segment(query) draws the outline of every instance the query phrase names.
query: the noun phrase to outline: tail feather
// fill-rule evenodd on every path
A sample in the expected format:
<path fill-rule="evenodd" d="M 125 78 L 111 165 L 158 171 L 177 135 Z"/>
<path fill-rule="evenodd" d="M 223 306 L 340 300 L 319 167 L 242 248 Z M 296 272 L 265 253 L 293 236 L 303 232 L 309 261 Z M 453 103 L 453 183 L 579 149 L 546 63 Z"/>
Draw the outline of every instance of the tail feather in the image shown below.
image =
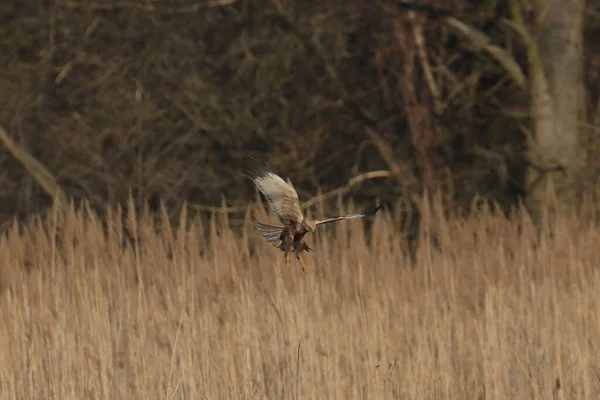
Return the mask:
<path fill-rule="evenodd" d="M 304 241 L 303 251 L 309 252 L 311 251 L 315 251 L 305 242 Z"/>
<path fill-rule="evenodd" d="M 281 241 L 280 237 L 284 227 L 281 227 L 265 224 L 259 222 L 255 222 L 259 231 L 266 240 L 271 243 L 276 247 L 280 246 L 282 241 Z"/>

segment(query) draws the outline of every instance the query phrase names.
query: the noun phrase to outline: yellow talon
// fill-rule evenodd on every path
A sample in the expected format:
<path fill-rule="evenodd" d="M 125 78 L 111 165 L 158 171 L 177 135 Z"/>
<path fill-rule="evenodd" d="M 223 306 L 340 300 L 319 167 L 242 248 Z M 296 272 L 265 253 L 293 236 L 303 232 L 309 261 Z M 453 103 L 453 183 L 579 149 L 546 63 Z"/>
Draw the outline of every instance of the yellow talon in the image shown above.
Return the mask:
<path fill-rule="evenodd" d="M 290 260 L 289 253 L 286 252 L 285 254 L 285 258 L 286 268 L 288 271 L 291 271 L 290 266 Z"/>
<path fill-rule="evenodd" d="M 302 259 L 299 256 L 298 259 L 300 261 L 301 265 L 302 272 L 303 270 L 305 273 L 306 267 L 306 266 Z"/>

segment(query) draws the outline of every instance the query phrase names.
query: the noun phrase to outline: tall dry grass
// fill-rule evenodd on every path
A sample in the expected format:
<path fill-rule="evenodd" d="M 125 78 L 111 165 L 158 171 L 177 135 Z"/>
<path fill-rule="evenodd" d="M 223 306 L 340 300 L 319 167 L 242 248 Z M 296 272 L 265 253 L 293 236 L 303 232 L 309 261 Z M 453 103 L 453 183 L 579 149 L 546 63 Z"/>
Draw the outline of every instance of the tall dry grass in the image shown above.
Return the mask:
<path fill-rule="evenodd" d="M 415 265 L 411 264 L 386 212 L 378 214 L 368 235 L 360 221 L 348 221 L 325 228 L 309 240 L 317 252 L 304 255 L 309 267 L 305 274 L 295 264 L 291 273 L 284 270 L 282 253 L 261 241 L 247 216 L 242 236 L 232 233 L 225 218 L 216 218 L 204 225 L 183 214 L 181 225 L 173 231 L 159 215 L 156 222 L 148 215 L 121 219 L 116 212 L 103 221 L 87 211 L 58 212 L 27 226 L 16 226 L 1 240 L 0 359 L 0 398 L 30 399 L 424 399 L 591 399 L 600 396 L 598 353 L 600 342 L 599 288 L 600 230 L 579 219 L 558 217 L 552 235 L 545 229 L 538 238 L 526 217 L 510 221 L 485 212 L 466 220 L 444 220 L 432 205 L 423 223 L 436 229 L 440 248 L 420 247 Z"/>

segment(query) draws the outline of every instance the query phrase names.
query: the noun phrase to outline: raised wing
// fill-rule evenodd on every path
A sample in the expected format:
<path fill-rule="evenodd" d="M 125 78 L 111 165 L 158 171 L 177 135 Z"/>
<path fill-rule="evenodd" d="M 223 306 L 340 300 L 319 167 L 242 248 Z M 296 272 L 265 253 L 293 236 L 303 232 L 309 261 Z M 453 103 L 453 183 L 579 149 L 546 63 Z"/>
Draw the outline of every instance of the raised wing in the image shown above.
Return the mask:
<path fill-rule="evenodd" d="M 347 219 L 361 218 L 374 215 L 382 206 L 381 205 L 376 208 L 375 209 L 365 213 L 359 214 L 352 214 L 343 216 L 339 216 L 331 217 L 320 220 L 315 221 L 316 226 L 317 225 L 335 222 L 342 220 Z"/>
<path fill-rule="evenodd" d="M 242 163 L 242 170 L 254 183 L 261 192 L 266 198 L 272 211 L 276 214 L 281 222 L 286 225 L 292 222 L 301 222 L 304 218 L 299 203 L 298 195 L 294 188 L 273 172 L 270 167 L 263 162 L 259 162 L 251 157 L 247 157 Z"/>

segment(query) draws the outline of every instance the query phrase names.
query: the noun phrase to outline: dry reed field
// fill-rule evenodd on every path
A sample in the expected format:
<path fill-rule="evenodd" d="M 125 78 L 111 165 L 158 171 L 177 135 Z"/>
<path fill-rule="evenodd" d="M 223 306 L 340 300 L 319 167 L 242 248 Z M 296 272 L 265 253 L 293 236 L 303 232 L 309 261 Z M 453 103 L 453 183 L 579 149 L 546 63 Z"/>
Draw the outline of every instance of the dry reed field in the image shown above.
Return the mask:
<path fill-rule="evenodd" d="M 424 241 L 412 264 L 387 212 L 381 211 L 367 230 L 363 221 L 345 221 L 306 237 L 316 251 L 303 255 L 308 267 L 304 274 L 295 261 L 290 272 L 285 271 L 282 252 L 260 239 L 248 211 L 241 235 L 234 232 L 221 214 L 203 223 L 183 212 L 178 228 L 170 228 L 165 217 L 114 212 L 102 221 L 90 211 L 59 211 L 26 225 L 13 227 L 1 240 L 0 347 L 0 399 L 566 399 L 600 398 L 600 293 L 600 231 L 585 218 L 557 217 L 552 232 L 544 228 L 538 236 L 527 218 L 508 219 L 483 211 L 467 219 L 440 218 L 439 205 L 426 205 L 424 223 L 438 234 L 439 248 L 433 249 Z M 269 221 L 260 207 L 255 207 L 261 219 Z"/>

